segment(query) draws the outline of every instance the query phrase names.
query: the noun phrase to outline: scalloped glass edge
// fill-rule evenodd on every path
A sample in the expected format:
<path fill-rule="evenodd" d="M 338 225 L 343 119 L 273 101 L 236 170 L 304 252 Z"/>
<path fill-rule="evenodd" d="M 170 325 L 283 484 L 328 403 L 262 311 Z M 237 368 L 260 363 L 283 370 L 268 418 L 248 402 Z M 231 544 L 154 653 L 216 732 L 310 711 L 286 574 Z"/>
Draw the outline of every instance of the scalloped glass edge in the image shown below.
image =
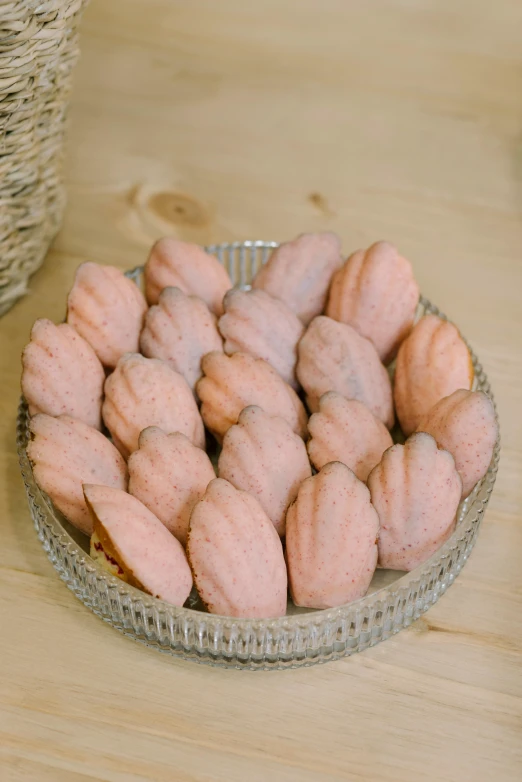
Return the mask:
<path fill-rule="evenodd" d="M 286 669 L 323 663 L 356 653 L 385 640 L 411 624 L 442 596 L 461 571 L 475 543 L 482 518 L 495 483 L 500 453 L 500 439 L 496 444 L 492 460 L 487 473 L 459 508 L 456 529 L 447 542 L 423 565 L 399 578 L 391 584 L 355 602 L 333 609 L 316 611 L 267 620 L 237 619 L 213 615 L 189 608 L 179 608 L 147 595 L 110 575 L 100 568 L 65 529 L 56 510 L 46 495 L 37 487 L 26 452 L 29 417 L 25 401 L 21 398 L 17 421 L 17 449 L 31 515 L 39 538 L 51 562 L 64 582 L 84 604 L 105 621 L 126 635 L 150 647 L 177 657 L 214 666 L 256 670 Z M 246 287 L 257 270 L 267 259 L 276 242 L 251 241 L 207 246 L 206 250 L 217 255 L 236 284 Z M 494 401 L 488 379 L 470 347 L 475 374 L 474 388 L 485 392 Z M 430 313 L 446 318 L 434 305 L 421 296 L 417 317 Z M 142 266 L 126 273 L 140 285 Z"/>

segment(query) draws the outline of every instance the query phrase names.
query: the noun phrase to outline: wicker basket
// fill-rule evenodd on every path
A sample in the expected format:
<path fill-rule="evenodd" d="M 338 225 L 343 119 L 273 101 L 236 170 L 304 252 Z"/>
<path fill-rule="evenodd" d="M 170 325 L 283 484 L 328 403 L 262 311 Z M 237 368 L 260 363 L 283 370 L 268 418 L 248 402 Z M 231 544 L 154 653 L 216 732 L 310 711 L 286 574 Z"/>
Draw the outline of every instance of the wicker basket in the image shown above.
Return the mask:
<path fill-rule="evenodd" d="M 62 156 L 65 121 L 71 85 L 71 74 L 78 55 L 78 25 L 87 0 L 0 0 L 0 316 L 27 290 L 28 277 L 39 267 L 61 222 L 65 199 L 61 178 Z"/>

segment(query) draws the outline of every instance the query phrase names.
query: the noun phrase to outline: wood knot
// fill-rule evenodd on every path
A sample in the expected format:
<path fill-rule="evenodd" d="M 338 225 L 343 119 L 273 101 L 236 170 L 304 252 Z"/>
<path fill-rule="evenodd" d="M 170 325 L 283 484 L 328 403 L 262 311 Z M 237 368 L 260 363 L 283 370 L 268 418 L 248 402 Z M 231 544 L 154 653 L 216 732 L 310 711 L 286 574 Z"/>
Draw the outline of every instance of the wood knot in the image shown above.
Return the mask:
<path fill-rule="evenodd" d="M 320 212 L 325 216 L 330 217 L 335 216 L 334 211 L 330 207 L 326 197 L 319 192 L 313 192 L 308 195 L 308 201 Z"/>
<path fill-rule="evenodd" d="M 208 224 L 209 220 L 208 215 L 202 205 L 189 196 L 177 193 L 161 192 L 151 196 L 149 200 L 149 208 L 164 220 L 177 225 L 184 225 L 201 227 Z"/>

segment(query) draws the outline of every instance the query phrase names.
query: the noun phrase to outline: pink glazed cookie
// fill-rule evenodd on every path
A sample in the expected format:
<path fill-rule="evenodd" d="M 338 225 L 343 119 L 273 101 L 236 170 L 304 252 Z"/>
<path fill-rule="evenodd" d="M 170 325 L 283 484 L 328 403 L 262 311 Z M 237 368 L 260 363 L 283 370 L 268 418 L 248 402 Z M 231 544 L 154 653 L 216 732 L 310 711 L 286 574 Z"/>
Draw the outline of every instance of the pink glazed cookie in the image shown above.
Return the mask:
<path fill-rule="evenodd" d="M 336 462 L 328 464 L 316 475 L 304 481 L 299 490 L 297 499 L 288 509 L 286 527 L 286 553 L 291 594 L 295 605 L 321 609 L 334 607 L 356 600 L 366 594 L 377 564 L 377 540 L 379 529 L 379 519 L 370 501 L 370 494 L 367 488 L 346 465 Z"/>
<path fill-rule="evenodd" d="M 297 385 L 295 370 L 297 359 L 297 344 L 305 331 L 301 321 L 285 303 L 262 290 L 243 291 L 238 289 L 233 289 L 225 295 L 224 302 L 225 313 L 219 320 L 219 329 L 225 341 L 224 349 L 227 354 L 242 352 L 267 361 L 289 385 L 296 389 Z"/>
<path fill-rule="evenodd" d="M 219 316 L 223 312 L 222 303 L 224 294 L 233 286 L 230 278 L 223 266 L 216 257 L 207 253 L 198 245 L 178 240 L 172 237 L 165 237 L 156 242 L 152 248 L 145 266 L 144 272 L 146 296 L 149 304 L 156 304 L 163 289 L 167 287 L 177 287 L 188 295 L 194 295 L 202 299 L 213 313 Z"/>
<path fill-rule="evenodd" d="M 139 448 L 131 454 L 128 462 L 129 478 L 129 492 L 136 497 L 157 516 L 175 537 L 185 546 L 191 513 L 195 504 L 204 494 L 209 482 L 216 477 L 213 467 L 205 451 L 197 447 L 184 435 L 179 432 L 167 434 L 157 427 L 150 427 L 141 432 L 139 439 Z"/>
<path fill-rule="evenodd" d="M 387 364 L 393 359 L 401 343 L 411 330 L 419 297 L 419 288 L 414 278 L 410 262 L 399 254 L 396 248 L 390 243 L 381 241 L 374 244 L 366 250 L 358 250 L 350 256 L 344 266 L 333 275 L 325 314 L 338 321 L 351 325 L 363 336 L 372 341 L 383 363 Z"/>
<path fill-rule="evenodd" d="M 418 426 L 418 430 L 431 434 L 440 446 L 451 453 L 455 460 L 456 467 L 462 479 L 462 498 L 467 497 L 478 482 L 484 477 L 492 460 L 493 452 L 498 436 L 498 427 L 493 402 L 482 392 L 459 389 L 449 396 L 442 399 L 426 414 Z"/>
<path fill-rule="evenodd" d="M 249 405 L 258 405 L 269 415 L 279 416 L 285 419 L 296 433 L 303 437 L 306 433 L 306 413 L 303 405 L 295 392 L 266 361 L 241 353 L 234 353 L 231 357 L 218 352 L 213 352 L 202 358 L 202 367 L 204 375 L 197 385 L 197 393 L 202 402 L 201 414 L 208 429 L 220 440 L 231 426 L 237 422 L 240 412 Z"/>
<path fill-rule="evenodd" d="M 434 315 L 427 315 L 420 320 L 400 347 L 397 358 L 394 382 L 394 397 L 397 415 L 403 432 L 407 436 L 416 430 L 422 419 L 440 399 L 449 395 L 459 388 L 471 389 L 474 374 L 470 353 L 457 328 L 452 324 Z"/>
<path fill-rule="evenodd" d="M 455 528 L 456 514 L 462 491 L 462 481 L 456 469 L 454 459 L 448 451 L 438 449 L 435 439 L 426 433 L 417 433 L 408 438 L 404 445 L 396 444 L 385 452 L 381 461 L 370 474 L 368 481 L 372 502 L 379 516 L 381 528 L 379 538 L 379 564 L 384 568 L 409 571 L 424 563 L 450 536 Z"/>
<path fill-rule="evenodd" d="M 312 475 L 305 445 L 301 437 L 294 432 L 286 420 L 270 416 L 258 406 L 251 406 L 244 409 L 239 416 L 237 424 L 229 428 L 224 437 L 222 450 L 218 462 L 218 474 L 237 488 L 248 492 L 256 498 L 274 525 L 279 535 L 284 535 L 286 510 L 295 497 L 301 482 Z"/>
<path fill-rule="evenodd" d="M 31 439 L 27 447 L 27 454 L 33 468 L 33 473 L 38 486 L 45 491 L 56 506 L 73 525 L 89 536 L 92 532 L 92 520 L 86 507 L 82 487 L 83 483 L 90 480 L 125 491 L 127 487 L 127 468 L 124 460 L 119 452 L 105 436 L 95 429 L 76 419 L 64 415 L 54 418 L 44 414 L 37 414 L 30 422 Z"/>
<path fill-rule="evenodd" d="M 388 428 L 393 427 L 394 417 L 391 384 L 388 374 L 381 362 L 373 344 L 348 325 L 333 320 L 324 316 L 319 316 L 312 321 L 298 347 L 297 376 L 307 395 L 307 402 L 311 412 L 317 412 L 319 404 L 319 398 L 328 391 L 334 391 L 349 399 L 357 399 L 368 407 L 375 416 L 385 423 Z"/>
<path fill-rule="evenodd" d="M 113 368 L 124 353 L 138 351 L 139 337 L 147 307 L 146 301 L 136 284 L 124 276 L 123 272 L 115 267 L 88 262 L 80 265 L 77 270 L 73 287 L 69 294 L 67 304 L 67 321 L 92 347 L 100 360 L 106 367 Z"/>
<path fill-rule="evenodd" d="M 69 324 L 56 325 L 47 319 L 39 319 L 34 324 L 31 331 L 31 339 L 22 354 L 22 392 L 28 404 L 30 414 L 43 413 L 53 416 L 65 414 L 78 419 L 97 429 L 101 429 L 101 408 L 105 378 L 105 372 L 93 349 Z"/>
<path fill-rule="evenodd" d="M 215 479 L 210 483 L 204 496 L 196 505 L 192 513 L 187 548 L 188 557 L 199 594 L 211 613 L 235 617 L 256 618 L 282 617 L 286 613 L 287 595 L 287 575 L 282 546 L 276 530 L 256 499 L 246 492 L 237 490 L 227 480 Z"/>
<path fill-rule="evenodd" d="M 196 383 L 202 375 L 201 366 L 201 359 L 207 352 L 223 350 L 223 343 L 216 324 L 216 319 L 203 300 L 195 296 L 188 296 L 178 288 L 168 287 L 160 294 L 158 304 L 151 307 L 147 313 L 143 330 L 140 337 L 141 352 L 147 357 L 160 359 L 168 363 L 170 367 L 183 376 L 194 392 Z"/>
<path fill-rule="evenodd" d="M 115 370 L 107 379 L 105 386 L 105 398 L 102 409 L 103 419 L 117 447 L 126 458 L 138 447 L 138 439 L 141 431 L 150 426 L 158 426 L 167 433 L 179 431 L 186 435 L 197 446 L 203 448 L 205 444 L 204 427 L 193 395 L 184 378 L 168 366 L 165 362 L 155 359 L 148 359 L 138 354 L 127 354 L 121 358 Z"/>
<path fill-rule="evenodd" d="M 330 232 L 302 234 L 292 241 L 284 243 L 274 250 L 269 260 L 258 272 L 252 283 L 253 289 L 261 289 L 273 296 L 280 299 L 307 325 L 312 319 L 323 311 L 326 301 L 332 275 L 342 264 L 340 239 L 336 234 Z"/>
<path fill-rule="evenodd" d="M 328 392 L 319 399 L 319 411 L 311 416 L 308 423 L 310 439 L 307 445 L 310 460 L 318 471 L 329 462 L 341 462 L 350 468 L 361 481 L 366 481 L 369 473 L 381 459 L 383 452 L 393 445 L 391 435 L 385 425 L 363 404 L 357 400 L 349 400 L 334 392 Z"/>
<path fill-rule="evenodd" d="M 120 490 L 101 485 L 86 484 L 83 488 L 86 502 L 93 520 L 93 532 L 90 551 L 92 558 L 106 570 L 129 584 L 151 595 L 181 607 L 188 597 L 192 587 L 192 576 L 183 548 L 179 542 L 154 515 L 136 498 Z"/>

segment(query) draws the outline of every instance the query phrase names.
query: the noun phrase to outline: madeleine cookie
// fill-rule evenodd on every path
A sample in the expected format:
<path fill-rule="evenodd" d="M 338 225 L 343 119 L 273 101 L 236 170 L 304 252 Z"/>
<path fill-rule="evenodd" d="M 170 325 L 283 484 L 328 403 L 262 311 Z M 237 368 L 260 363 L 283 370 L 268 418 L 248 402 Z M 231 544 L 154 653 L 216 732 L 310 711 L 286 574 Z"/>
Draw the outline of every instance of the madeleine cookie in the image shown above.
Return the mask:
<path fill-rule="evenodd" d="M 218 463 L 218 474 L 237 488 L 248 492 L 256 498 L 274 525 L 280 536 L 284 535 L 286 510 L 295 497 L 301 482 L 312 475 L 305 445 L 301 437 L 294 432 L 287 421 L 279 417 L 273 417 L 257 406 L 251 406 L 244 409 L 239 416 L 237 424 L 229 428 L 224 437 L 222 448 Z"/>
<path fill-rule="evenodd" d="M 80 265 L 77 270 L 74 283 L 67 300 L 67 321 L 91 346 L 104 366 L 111 368 L 115 367 L 120 357 L 127 352 L 137 352 L 139 344 L 139 337 L 147 308 L 146 301 L 136 284 L 125 276 L 122 271 L 115 267 L 88 262 Z"/>
<path fill-rule="evenodd" d="M 149 304 L 156 304 L 163 289 L 167 287 L 177 287 L 188 295 L 194 295 L 202 299 L 213 313 L 219 316 L 223 312 L 222 303 L 224 294 L 233 286 L 230 278 L 223 266 L 216 257 L 207 253 L 198 245 L 178 240 L 172 237 L 165 237 L 156 242 L 151 249 L 144 271 L 146 297 Z"/>
<path fill-rule="evenodd" d="M 191 513 L 195 504 L 203 495 L 210 481 L 216 477 L 213 467 L 207 454 L 200 448 L 195 446 L 185 435 L 178 432 L 167 434 L 157 427 L 152 426 L 142 431 L 139 437 L 139 448 L 131 454 L 128 461 L 129 479 L 129 492 L 136 497 L 157 516 L 175 537 L 185 546 Z"/>
<path fill-rule="evenodd" d="M 30 428 L 32 438 L 27 447 L 27 454 L 32 466 L 35 479 L 38 485 L 72 524 L 90 536 L 92 532 L 92 521 L 85 504 L 82 485 L 89 480 L 124 491 L 127 487 L 127 469 L 124 459 L 112 443 L 99 431 L 76 419 L 64 415 L 56 418 L 43 414 L 38 414 L 31 419 Z"/>
<path fill-rule="evenodd" d="M 338 606 L 360 598 L 366 594 L 377 564 L 377 539 L 379 531 L 379 519 L 370 501 L 370 494 L 367 488 L 346 465 L 336 462 L 328 464 L 316 475 L 303 481 L 296 499 L 287 512 L 286 531 L 286 554 L 291 595 L 296 605 L 322 609 Z"/>
<path fill-rule="evenodd" d="M 262 290 L 243 291 L 239 289 L 231 289 L 224 298 L 224 313 L 219 320 L 219 330 L 225 340 L 224 349 L 227 354 L 242 352 L 267 361 L 293 389 L 297 388 L 295 369 L 297 358 L 297 345 L 304 332 L 304 326 L 297 316 L 280 300 L 273 297 Z"/>
<path fill-rule="evenodd" d="M 28 404 L 30 414 L 43 413 L 53 416 L 65 414 L 78 419 L 97 429 L 101 429 L 101 408 L 105 378 L 105 372 L 93 349 L 72 327 L 65 323 L 57 325 L 46 319 L 39 319 L 34 324 L 31 331 L 31 339 L 22 353 L 22 392 Z"/>
<path fill-rule="evenodd" d="M 235 617 L 264 618 L 283 616 L 286 612 L 287 596 L 287 573 L 280 539 L 272 523 L 255 498 L 246 492 L 237 490 L 227 480 L 215 479 L 210 483 L 204 496 L 196 505 L 192 513 L 187 548 L 187 553 L 199 594 L 211 613 Z"/>
<path fill-rule="evenodd" d="M 416 430 L 422 419 L 435 404 L 458 389 L 471 389 L 474 374 L 470 353 L 457 328 L 452 324 L 434 315 L 427 315 L 420 320 L 400 347 L 397 358 L 394 380 L 394 397 L 397 416 L 403 432 L 407 436 Z"/>
<path fill-rule="evenodd" d="M 218 352 L 213 352 L 202 358 L 203 376 L 196 386 L 197 393 L 202 403 L 201 414 L 208 429 L 220 440 L 231 426 L 237 422 L 240 412 L 249 405 L 258 405 L 269 415 L 279 416 L 285 419 L 296 433 L 305 437 L 307 416 L 303 405 L 296 393 L 266 361 L 241 353 L 234 353 L 231 357 Z"/>
<path fill-rule="evenodd" d="M 140 349 L 145 357 L 162 359 L 174 370 L 183 376 L 193 392 L 196 383 L 202 375 L 201 362 L 203 355 L 212 351 L 219 351 L 223 349 L 223 343 L 216 324 L 216 319 L 203 300 L 195 296 L 188 296 L 178 288 L 168 287 L 160 294 L 158 304 L 151 307 L 147 313 L 143 330 L 140 337 Z"/>
<path fill-rule="evenodd" d="M 328 392 L 319 399 L 319 410 L 311 416 L 308 422 L 310 437 L 307 446 L 309 457 L 315 468 L 319 470 L 329 462 L 338 461 L 349 467 L 361 481 L 366 481 L 369 473 L 380 460 L 384 451 L 393 445 L 392 437 L 385 425 L 363 404 L 355 399 L 349 400 L 334 392 Z"/>
<path fill-rule="evenodd" d="M 474 392 L 463 389 L 459 389 L 449 396 L 442 399 L 426 414 L 418 426 L 418 430 L 431 434 L 440 446 L 451 453 L 455 460 L 456 467 L 462 479 L 462 498 L 467 497 L 475 486 L 486 474 L 492 459 L 494 447 L 498 437 L 498 427 L 493 402 L 482 392 Z"/>
<path fill-rule="evenodd" d="M 298 346 L 297 376 L 307 395 L 307 403 L 312 412 L 317 412 L 320 396 L 329 391 L 335 391 L 348 399 L 357 399 L 368 407 L 375 416 L 385 423 L 388 428 L 393 427 L 394 417 L 391 383 L 388 374 L 371 342 L 359 334 L 350 326 L 333 320 L 324 316 L 319 316 L 313 320 Z"/>
<path fill-rule="evenodd" d="M 396 444 L 385 452 L 381 461 L 370 474 L 368 481 L 372 503 L 377 511 L 380 521 L 379 548 L 379 563 L 384 568 L 409 571 L 426 561 L 450 536 L 455 528 L 456 514 L 462 491 L 462 481 L 456 469 L 453 457 L 448 451 L 438 449 L 435 439 L 426 433 L 416 433 L 408 438 L 404 445 Z"/>
<path fill-rule="evenodd" d="M 340 239 L 336 234 L 330 232 L 302 234 L 294 240 L 282 244 L 274 250 L 268 261 L 258 272 L 252 283 L 253 289 L 261 289 L 273 296 L 280 299 L 307 325 L 311 320 L 322 312 L 325 306 L 332 275 L 342 264 Z"/>
<path fill-rule="evenodd" d="M 204 427 L 193 395 L 184 378 L 168 366 L 165 362 L 155 359 L 148 359 L 138 354 L 127 354 L 121 358 L 115 370 L 107 379 L 105 385 L 105 398 L 102 408 L 103 419 L 113 438 L 115 444 L 126 458 L 138 447 L 138 439 L 141 431 L 150 426 L 158 426 L 167 433 L 178 431 L 186 435 L 197 447 L 204 447 L 205 442 Z"/>
<path fill-rule="evenodd" d="M 93 520 L 93 534 L 91 538 L 91 557 L 106 570 L 129 584 L 151 595 L 181 607 L 188 597 L 192 587 L 192 577 L 185 553 L 180 543 L 154 515 L 136 498 L 120 490 L 100 485 L 85 484 L 83 488 L 86 502 Z"/>
<path fill-rule="evenodd" d="M 396 248 L 390 243 L 381 241 L 374 244 L 366 250 L 359 250 L 352 254 L 343 266 L 333 276 L 325 314 L 338 321 L 351 325 L 363 336 L 372 341 L 383 363 L 388 364 L 396 354 L 400 344 L 411 330 L 419 297 L 419 288 L 414 278 L 410 262 L 399 254 Z"/>

